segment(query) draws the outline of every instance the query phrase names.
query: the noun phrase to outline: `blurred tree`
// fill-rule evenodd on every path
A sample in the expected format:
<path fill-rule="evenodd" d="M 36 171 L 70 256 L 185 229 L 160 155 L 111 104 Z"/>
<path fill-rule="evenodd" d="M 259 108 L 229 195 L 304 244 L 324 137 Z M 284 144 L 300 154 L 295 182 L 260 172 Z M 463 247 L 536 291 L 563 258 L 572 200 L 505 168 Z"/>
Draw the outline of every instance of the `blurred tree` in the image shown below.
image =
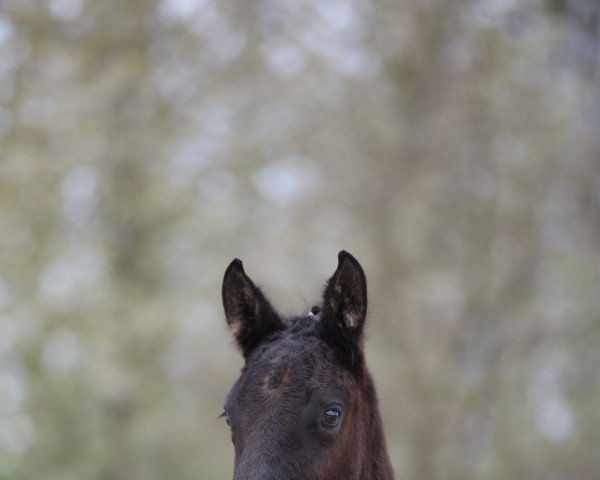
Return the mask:
<path fill-rule="evenodd" d="M 4 0 L 0 6 L 0 417 L 0 478 L 223 479 L 230 475 L 233 456 L 225 429 L 216 420 L 222 399 L 241 361 L 224 334 L 219 296 L 221 276 L 227 263 L 237 255 L 283 309 L 298 312 L 319 296 L 317 287 L 333 271 L 337 250 L 347 248 L 367 267 L 371 298 L 370 358 L 379 387 L 391 453 L 399 479 L 598 478 L 600 469 L 596 446 L 600 440 L 598 362 L 600 209 L 598 35 L 599 4 L 588 0 L 509 2 L 466 0 L 374 3 L 367 0 L 329 0 L 318 3 L 226 0 L 143 0 L 96 2 L 81 0 Z"/>

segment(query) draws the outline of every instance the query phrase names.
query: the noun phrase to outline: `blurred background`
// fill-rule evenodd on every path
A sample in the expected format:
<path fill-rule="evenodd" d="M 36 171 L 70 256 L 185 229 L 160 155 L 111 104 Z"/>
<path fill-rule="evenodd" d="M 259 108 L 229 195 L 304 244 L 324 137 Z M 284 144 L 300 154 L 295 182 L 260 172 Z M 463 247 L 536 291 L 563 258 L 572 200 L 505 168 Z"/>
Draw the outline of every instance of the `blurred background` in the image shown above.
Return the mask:
<path fill-rule="evenodd" d="M 299 313 L 316 301 L 343 247 L 359 258 L 368 275 L 371 317 L 366 355 L 377 382 L 391 457 L 399 480 L 539 479 L 598 480 L 600 470 L 600 2 L 594 0 L 446 0 L 442 1 L 302 0 L 0 0 L 0 480 L 171 479 L 231 479 L 233 455 L 227 427 L 216 417 L 243 362 L 225 330 L 220 297 L 222 274 L 233 257 L 243 258 L 246 270 L 284 313 Z"/>

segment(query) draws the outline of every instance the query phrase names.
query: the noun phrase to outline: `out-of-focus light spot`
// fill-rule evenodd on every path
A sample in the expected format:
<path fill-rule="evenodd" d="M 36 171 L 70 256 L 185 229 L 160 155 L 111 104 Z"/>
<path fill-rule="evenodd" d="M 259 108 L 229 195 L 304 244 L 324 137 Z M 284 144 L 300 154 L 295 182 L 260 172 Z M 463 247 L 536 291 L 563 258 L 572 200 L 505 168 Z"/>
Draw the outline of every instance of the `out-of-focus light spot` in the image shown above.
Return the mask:
<path fill-rule="evenodd" d="M 229 172 L 225 170 L 215 170 L 203 175 L 200 180 L 200 190 L 204 199 L 209 202 L 222 202 L 231 198 L 235 189 L 236 183 L 235 177 Z"/>
<path fill-rule="evenodd" d="M 550 441 L 559 442 L 567 441 L 575 435 L 575 425 L 572 410 L 563 392 L 560 377 L 560 372 L 554 367 L 545 366 L 537 369 L 530 385 L 529 390 L 530 407 L 534 415 L 536 425 L 541 434 Z"/>
<path fill-rule="evenodd" d="M 150 44 L 150 49 L 153 60 L 152 70 L 150 76 L 151 82 L 160 92 L 160 93 L 167 101 L 178 109 L 184 111 L 188 109 L 198 86 L 199 73 L 193 71 L 193 66 L 175 56 L 171 45 L 166 46 L 158 42 Z"/>
<path fill-rule="evenodd" d="M 360 32 L 363 26 L 354 7 L 350 2 L 343 0 L 330 0 L 326 2 L 322 2 L 317 5 L 317 13 L 329 29 L 339 32 L 352 32 L 355 36 Z"/>
<path fill-rule="evenodd" d="M 84 0 L 47 0 L 48 4 L 48 8 L 51 15 L 55 17 L 64 20 L 71 20 L 77 17 L 81 14 L 84 6 Z"/>
<path fill-rule="evenodd" d="M 38 281 L 38 289 L 42 297 L 59 302 L 74 302 L 78 300 L 78 295 L 84 290 L 90 288 L 106 275 L 106 260 L 101 250 L 90 248 L 78 248 L 52 261 L 42 272 Z"/>
<path fill-rule="evenodd" d="M 359 12 L 355 5 L 344 0 L 335 0 L 331 2 L 321 3 L 316 9 L 314 20 L 298 32 L 298 37 L 304 49 L 327 60 L 327 64 L 337 73 L 346 76 L 360 78 L 372 78 L 381 68 L 381 59 L 374 50 L 369 49 L 364 40 L 367 29 L 365 18 L 369 16 L 364 12 Z"/>
<path fill-rule="evenodd" d="M 0 336 L 0 356 L 5 353 L 9 352 L 15 344 L 14 324 L 14 320 L 4 315 L 0 315 L 0 332 L 3 332 Z"/>
<path fill-rule="evenodd" d="M 478 0 L 469 5 L 465 12 L 465 20 L 470 24 L 476 27 L 491 27 L 502 23 L 506 18 L 506 16 L 516 10 L 519 6 L 519 0 Z"/>
<path fill-rule="evenodd" d="M 25 415 L 22 414 L 18 415 L 11 415 L 4 418 L 0 417 L 0 445 L 4 447 L 7 451 L 13 454 L 21 454 L 27 451 L 31 446 L 35 438 L 35 431 L 34 426 L 30 418 Z"/>
<path fill-rule="evenodd" d="M 217 136 L 226 136 L 231 133 L 234 116 L 234 111 L 230 108 L 224 105 L 219 105 L 202 109 L 201 116 L 206 131 L 212 135 Z"/>
<path fill-rule="evenodd" d="M 574 425 L 572 411 L 563 396 L 547 399 L 542 403 L 537 415 L 537 419 L 538 427 L 545 437 L 554 441 L 565 441 L 572 437 L 574 432 Z"/>
<path fill-rule="evenodd" d="M 306 63 L 305 56 L 301 49 L 291 44 L 281 44 L 283 45 L 268 46 L 263 48 L 263 54 L 265 55 L 267 64 L 271 69 L 275 73 L 282 76 L 292 76 L 301 72 L 304 68 Z"/>
<path fill-rule="evenodd" d="M 16 413 L 25 399 L 25 384 L 22 376 L 20 376 L 12 372 L 8 372 L 0 374 L 0 413 Z"/>
<path fill-rule="evenodd" d="M 253 175 L 252 179 L 259 193 L 266 199 L 282 205 L 286 206 L 308 197 L 320 189 L 322 181 L 322 176 L 320 171 L 316 165 L 312 160 L 301 157 L 293 156 L 266 165 Z"/>
<path fill-rule="evenodd" d="M 61 329 L 49 335 L 44 344 L 42 352 L 42 359 L 44 364 L 48 369 L 57 373 L 64 374 L 70 373 L 75 369 L 81 358 L 81 349 L 79 340 L 77 336 L 73 331 L 66 329 Z"/>
<path fill-rule="evenodd" d="M 209 0 L 163 0 L 160 7 L 160 13 L 166 16 L 183 19 L 188 18 L 198 11 L 207 4 Z"/>
<path fill-rule="evenodd" d="M 215 148 L 214 143 L 208 140 L 193 139 L 189 141 L 181 141 L 178 145 L 172 158 L 171 163 L 174 169 L 188 176 L 198 173 L 211 164 L 212 155 Z"/>
<path fill-rule="evenodd" d="M 90 168 L 86 167 L 77 167 L 69 172 L 63 181 L 61 186 L 62 208 L 63 212 L 67 218 L 75 224 L 80 225 L 86 224 L 94 212 L 96 205 L 96 196 L 98 180 L 96 172 Z"/>
<path fill-rule="evenodd" d="M 209 63 L 226 64 L 239 57 L 247 43 L 246 35 L 238 28 L 231 25 L 228 17 L 222 14 L 212 1 L 208 0 L 163 0 L 159 10 L 162 15 L 185 23 L 189 30 L 203 39 L 207 47 L 202 52 L 204 56 L 203 61 Z"/>
<path fill-rule="evenodd" d="M 14 35 L 14 28 L 12 23 L 4 16 L 0 16 L 0 48 L 6 43 L 12 39 Z"/>
<path fill-rule="evenodd" d="M 380 69 L 380 58 L 373 52 L 369 52 L 361 48 L 356 48 L 358 49 L 345 51 L 344 54 L 336 58 L 331 59 L 337 67 L 338 71 L 345 75 L 353 77 L 360 77 L 364 76 L 368 77 L 373 75 Z"/>

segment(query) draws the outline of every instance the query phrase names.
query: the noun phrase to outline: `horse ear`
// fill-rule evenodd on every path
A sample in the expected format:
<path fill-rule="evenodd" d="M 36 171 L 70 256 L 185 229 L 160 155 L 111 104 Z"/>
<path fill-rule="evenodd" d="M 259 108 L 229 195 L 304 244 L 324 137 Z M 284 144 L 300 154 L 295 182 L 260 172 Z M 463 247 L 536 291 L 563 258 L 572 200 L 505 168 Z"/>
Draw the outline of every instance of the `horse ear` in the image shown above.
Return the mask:
<path fill-rule="evenodd" d="M 265 296 L 262 292 L 245 273 L 242 262 L 238 259 L 234 259 L 225 271 L 222 288 L 222 297 L 226 320 L 228 327 L 233 334 L 243 354 L 246 359 L 265 336 L 272 332 L 282 328 L 282 321 Z"/>
<path fill-rule="evenodd" d="M 343 360 L 353 366 L 362 358 L 362 334 L 366 318 L 367 306 L 367 291 L 366 278 L 362 268 L 359 263 L 351 254 L 343 250 L 338 253 L 338 266 L 335 272 L 328 282 L 323 295 L 323 309 L 319 326 L 320 335 L 337 350 Z"/>

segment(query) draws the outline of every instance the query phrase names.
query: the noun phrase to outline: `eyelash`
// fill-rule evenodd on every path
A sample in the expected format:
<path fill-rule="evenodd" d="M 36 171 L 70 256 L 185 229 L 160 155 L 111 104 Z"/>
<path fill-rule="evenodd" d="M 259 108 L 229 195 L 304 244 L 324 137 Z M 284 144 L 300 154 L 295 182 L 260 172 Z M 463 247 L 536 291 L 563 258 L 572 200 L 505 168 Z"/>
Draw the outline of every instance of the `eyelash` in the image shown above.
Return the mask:
<path fill-rule="evenodd" d="M 224 410 L 218 417 L 218 419 L 220 419 L 224 418 L 226 423 L 228 427 L 231 427 L 231 423 L 227 413 Z"/>

